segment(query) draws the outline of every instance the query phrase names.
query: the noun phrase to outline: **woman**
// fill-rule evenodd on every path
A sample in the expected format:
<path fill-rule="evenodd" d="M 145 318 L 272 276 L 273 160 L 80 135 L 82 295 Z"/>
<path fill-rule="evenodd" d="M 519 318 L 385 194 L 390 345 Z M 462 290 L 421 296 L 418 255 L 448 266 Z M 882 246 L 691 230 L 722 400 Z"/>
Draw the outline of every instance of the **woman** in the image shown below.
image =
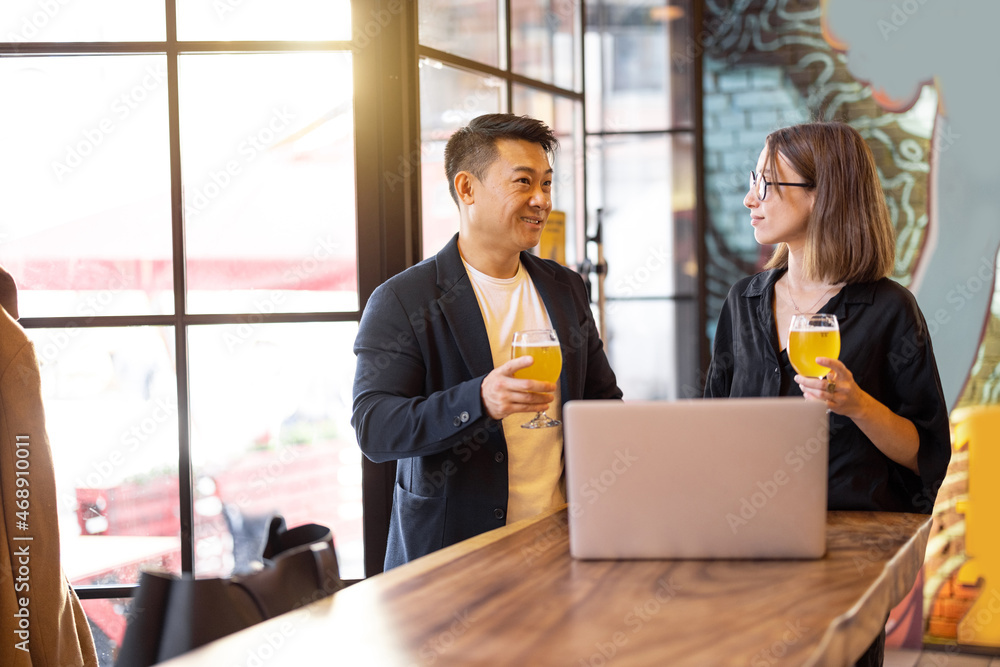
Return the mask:
<path fill-rule="evenodd" d="M 757 243 L 776 245 L 765 271 L 737 282 L 730 290 L 719 319 L 705 391 L 705 397 L 796 396 L 825 402 L 830 412 L 828 508 L 832 510 L 871 510 L 930 513 L 950 457 L 948 414 L 925 321 L 911 293 L 889 278 L 894 264 L 895 236 L 871 151 L 857 131 L 843 123 L 812 123 L 781 129 L 768 136 L 745 199 Z M 793 313 L 830 312 L 838 317 L 841 337 L 840 359 L 817 357 L 817 362 L 830 369 L 826 379 L 797 375 L 787 357 L 788 328 Z M 881 664 L 879 640 L 870 650 L 870 664 Z"/>

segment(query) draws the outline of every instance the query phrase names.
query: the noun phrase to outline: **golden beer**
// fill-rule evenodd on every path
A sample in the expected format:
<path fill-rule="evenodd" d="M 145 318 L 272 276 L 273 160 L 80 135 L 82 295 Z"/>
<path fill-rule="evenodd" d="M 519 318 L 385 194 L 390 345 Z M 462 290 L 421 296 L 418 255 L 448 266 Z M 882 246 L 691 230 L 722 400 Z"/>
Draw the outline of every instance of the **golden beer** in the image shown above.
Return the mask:
<path fill-rule="evenodd" d="M 560 348 L 556 332 L 552 329 L 515 331 L 513 335 L 511 354 L 512 359 L 530 355 L 534 362 L 528 367 L 515 371 L 514 377 L 544 382 L 557 383 L 561 371 L 562 361 Z M 521 428 L 534 429 L 559 426 L 561 421 L 549 417 L 544 410 L 536 413 L 535 417 L 528 422 L 521 425 Z"/>
<path fill-rule="evenodd" d="M 793 330 L 789 332 L 788 349 L 789 361 L 800 375 L 812 377 L 824 377 L 830 369 L 815 363 L 816 357 L 838 358 L 840 350 L 840 340 L 839 329 L 829 328 L 814 328 L 805 330 Z"/>
<path fill-rule="evenodd" d="M 515 342 L 512 348 L 512 359 L 530 355 L 534 360 L 533 364 L 514 373 L 514 377 L 521 379 L 528 379 L 553 383 L 557 383 L 561 370 L 562 360 L 560 346 L 556 344 L 522 344 Z"/>

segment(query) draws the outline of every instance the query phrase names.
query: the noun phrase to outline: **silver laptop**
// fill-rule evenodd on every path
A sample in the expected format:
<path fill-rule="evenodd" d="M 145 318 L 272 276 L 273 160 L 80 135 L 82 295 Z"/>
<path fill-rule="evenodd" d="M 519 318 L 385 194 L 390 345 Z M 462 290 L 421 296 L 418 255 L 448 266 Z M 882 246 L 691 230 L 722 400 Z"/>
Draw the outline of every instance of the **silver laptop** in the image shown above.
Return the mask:
<path fill-rule="evenodd" d="M 563 411 L 570 549 L 576 559 L 670 559 L 819 558 L 825 554 L 828 450 L 828 416 L 825 405 L 798 397 L 773 398 L 703 399 L 672 401 L 568 401 Z"/>

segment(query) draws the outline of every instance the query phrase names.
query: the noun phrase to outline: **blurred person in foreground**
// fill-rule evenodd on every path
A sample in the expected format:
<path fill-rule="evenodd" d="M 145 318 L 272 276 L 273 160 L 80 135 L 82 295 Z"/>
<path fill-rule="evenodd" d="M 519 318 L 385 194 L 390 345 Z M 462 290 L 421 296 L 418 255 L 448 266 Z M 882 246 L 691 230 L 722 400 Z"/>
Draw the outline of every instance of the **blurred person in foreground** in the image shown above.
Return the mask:
<path fill-rule="evenodd" d="M 776 246 L 764 272 L 740 280 L 731 288 L 720 314 L 704 395 L 710 397 L 800 396 L 825 403 L 830 411 L 828 510 L 873 510 L 930 514 L 951 455 L 948 415 L 926 322 L 910 292 L 889 278 L 894 264 L 895 235 L 871 151 L 858 132 L 844 123 L 810 123 L 782 129 L 769 135 L 750 179 L 750 189 L 744 199 L 757 242 Z M 790 320 L 797 313 L 835 313 L 839 322 L 841 345 L 840 358 L 817 357 L 816 362 L 830 370 L 824 379 L 796 374 L 787 355 Z M 857 665 L 882 665 L 884 630 Z"/>
<path fill-rule="evenodd" d="M 540 513 L 566 502 L 561 427 L 521 429 L 532 413 L 544 410 L 557 419 L 563 402 L 574 399 L 614 399 L 623 397 L 598 335 L 583 279 L 572 270 L 527 252 L 538 244 L 552 206 L 552 156 L 559 143 L 547 125 L 526 116 L 491 114 L 478 117 L 450 137 L 445 150 L 445 170 L 459 213 L 459 231 L 439 253 L 390 279 L 375 290 L 364 310 L 354 348 L 357 358 L 352 420 L 362 452 L 374 462 L 398 461 L 384 568 L 389 569 L 472 536 Z M 514 372 L 533 363 L 531 356 L 510 360 L 514 331 L 547 328 L 557 331 L 563 360 L 558 384 L 515 378 Z"/>

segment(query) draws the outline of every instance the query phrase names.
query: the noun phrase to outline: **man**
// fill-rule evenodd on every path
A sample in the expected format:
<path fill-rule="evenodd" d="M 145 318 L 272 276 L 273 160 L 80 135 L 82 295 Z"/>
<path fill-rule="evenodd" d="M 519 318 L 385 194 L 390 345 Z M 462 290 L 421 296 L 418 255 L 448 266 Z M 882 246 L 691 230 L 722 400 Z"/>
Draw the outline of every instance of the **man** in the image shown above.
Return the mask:
<path fill-rule="evenodd" d="M 548 158 L 558 145 L 550 129 L 538 120 L 506 114 L 479 116 L 452 136 L 445 149 L 445 169 L 460 216 L 459 232 L 434 258 L 428 259 L 390 279 L 374 292 L 363 314 L 354 348 L 357 358 L 352 421 L 363 453 L 374 462 L 398 460 L 385 566 L 386 570 L 467 538 L 541 512 L 565 502 L 561 428 L 520 429 L 535 411 L 546 409 L 555 417 L 563 401 L 584 398 L 622 398 L 596 329 L 582 279 L 574 271 L 526 252 L 537 245 L 551 209 L 552 169 Z M 555 328 L 561 344 L 563 363 L 559 384 L 514 378 L 514 372 L 533 363 L 530 357 L 509 360 L 514 330 Z"/>

